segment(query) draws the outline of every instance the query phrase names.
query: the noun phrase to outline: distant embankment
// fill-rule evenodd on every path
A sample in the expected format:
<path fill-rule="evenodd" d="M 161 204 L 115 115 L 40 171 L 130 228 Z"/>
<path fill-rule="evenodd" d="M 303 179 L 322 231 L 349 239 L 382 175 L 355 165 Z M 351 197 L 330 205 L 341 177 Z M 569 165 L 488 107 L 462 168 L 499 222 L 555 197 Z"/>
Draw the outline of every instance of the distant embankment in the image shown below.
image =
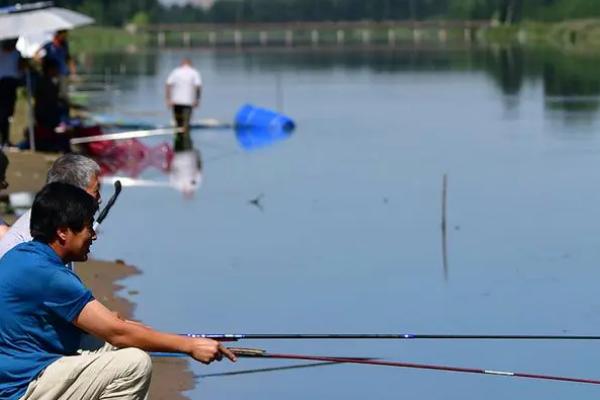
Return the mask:
<path fill-rule="evenodd" d="M 387 22 L 321 22 L 218 24 L 157 24 L 148 26 L 143 30 L 147 35 L 147 43 L 160 47 L 203 47 L 232 46 L 236 47 L 283 46 L 356 45 L 387 44 L 392 45 L 402 41 L 473 42 L 483 37 L 485 31 L 491 26 L 489 21 L 393 21 Z"/>
<path fill-rule="evenodd" d="M 392 46 L 404 44 L 426 44 L 435 46 L 448 44 L 459 45 L 484 44 L 550 46 L 579 50 L 595 49 L 600 47 L 600 19 L 595 19 L 573 20 L 555 23 L 545 23 L 528 21 L 515 25 L 495 25 L 489 21 L 407 21 L 373 22 L 319 22 L 228 24 L 155 24 L 140 28 L 121 29 L 104 27 L 86 27 L 75 31 L 72 36 L 72 44 L 76 51 L 116 51 L 146 47 L 252 47 L 283 46 L 287 47 L 304 46 L 364 46 L 375 45 Z"/>

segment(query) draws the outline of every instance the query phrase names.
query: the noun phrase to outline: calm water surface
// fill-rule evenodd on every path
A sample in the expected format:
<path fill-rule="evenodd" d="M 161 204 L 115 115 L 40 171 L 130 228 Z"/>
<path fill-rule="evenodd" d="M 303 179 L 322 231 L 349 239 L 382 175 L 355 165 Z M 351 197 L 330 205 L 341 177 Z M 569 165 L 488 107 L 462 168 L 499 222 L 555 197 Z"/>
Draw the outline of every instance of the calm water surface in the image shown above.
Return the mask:
<path fill-rule="evenodd" d="M 89 56 L 90 66 L 130 72 L 127 78 L 116 78 L 121 89 L 95 101 L 108 113 L 165 124 L 170 119 L 163 100 L 163 81 L 182 56 L 189 55 L 202 73 L 205 86 L 202 108 L 195 116 L 231 120 L 239 106 L 247 102 L 283 110 L 295 119 L 299 129 L 288 139 L 254 151 L 244 151 L 231 131 L 197 131 L 193 138 L 203 158 L 203 185 L 191 200 L 168 188 L 126 188 L 95 246 L 95 258 L 122 258 L 142 269 L 143 275 L 126 281 L 129 290 L 138 290 L 136 316 L 150 325 L 173 332 L 327 332 L 509 334 L 598 334 L 600 326 L 599 261 L 600 148 L 599 85 L 590 60 L 524 52 L 518 49 L 474 52 L 441 50 L 351 51 L 166 51 L 141 55 Z M 342 365 L 238 376 L 201 378 L 189 397 L 209 399 L 321 398 L 524 399 L 593 399 L 600 395 L 597 387 L 517 379 L 363 366 Z M 556 342 L 409 341 L 335 342 L 242 342 L 274 352 L 381 357 L 402 361 L 595 378 L 600 377 L 600 365 L 596 343 Z M 193 365 L 197 375 L 294 364 L 268 360 L 241 360 L 236 364 Z M 448 174 L 448 270 L 444 273 L 440 224 L 442 175 Z M 160 171 L 150 166 L 140 177 L 165 181 Z M 262 194 L 262 211 L 248 201 Z M 154 138 L 145 142 L 152 146 L 166 139 Z"/>

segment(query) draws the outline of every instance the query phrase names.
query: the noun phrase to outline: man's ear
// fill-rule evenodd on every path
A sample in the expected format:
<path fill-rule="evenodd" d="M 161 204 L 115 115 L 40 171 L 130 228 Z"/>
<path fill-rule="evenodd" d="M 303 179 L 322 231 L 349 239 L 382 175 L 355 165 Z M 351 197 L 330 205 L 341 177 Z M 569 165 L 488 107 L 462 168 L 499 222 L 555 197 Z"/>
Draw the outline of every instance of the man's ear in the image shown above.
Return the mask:
<path fill-rule="evenodd" d="M 66 227 L 58 227 L 56 231 L 56 235 L 60 242 L 63 243 L 66 241 L 70 229 Z"/>

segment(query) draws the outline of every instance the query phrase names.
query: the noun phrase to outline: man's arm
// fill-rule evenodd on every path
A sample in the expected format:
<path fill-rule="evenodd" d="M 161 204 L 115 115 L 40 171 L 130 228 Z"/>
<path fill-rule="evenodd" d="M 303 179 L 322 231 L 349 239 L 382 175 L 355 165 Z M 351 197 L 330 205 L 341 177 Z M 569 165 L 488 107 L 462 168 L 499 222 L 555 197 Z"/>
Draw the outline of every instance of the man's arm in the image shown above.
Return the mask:
<path fill-rule="evenodd" d="M 165 99 L 167 106 L 168 107 L 172 107 L 171 96 L 171 86 L 168 82 L 165 86 Z"/>
<path fill-rule="evenodd" d="M 34 53 L 32 57 L 32 58 L 36 63 L 40 63 L 42 62 L 42 58 L 46 55 L 47 49 L 46 51 L 46 47 L 48 44 L 46 43 L 38 48 Z"/>
<path fill-rule="evenodd" d="M 220 360 L 224 355 L 232 361 L 236 360 L 235 355 L 229 350 L 216 341 L 210 339 L 192 338 L 159 332 L 139 324 L 121 320 L 112 312 L 95 299 L 85 306 L 73 322 L 79 328 L 108 342 L 117 348 L 135 347 L 147 351 L 172 352 L 188 354 L 196 360 L 207 364 L 215 360 Z"/>
<path fill-rule="evenodd" d="M 196 107 L 200 104 L 201 97 L 202 91 L 202 87 L 203 86 L 200 85 L 196 86 L 195 101 L 193 106 Z"/>

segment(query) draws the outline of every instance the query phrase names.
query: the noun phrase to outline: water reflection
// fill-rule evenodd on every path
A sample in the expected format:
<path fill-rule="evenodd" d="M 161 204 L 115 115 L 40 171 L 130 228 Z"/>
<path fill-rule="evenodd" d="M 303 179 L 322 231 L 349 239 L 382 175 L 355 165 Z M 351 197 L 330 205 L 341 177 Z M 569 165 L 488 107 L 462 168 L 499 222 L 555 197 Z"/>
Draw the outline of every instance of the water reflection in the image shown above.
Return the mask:
<path fill-rule="evenodd" d="M 220 70 L 238 68 L 239 64 L 232 62 L 232 58 L 242 58 L 241 62 L 246 71 L 262 70 L 274 72 L 289 69 L 316 70 L 328 70 L 335 71 L 342 67 L 346 70 L 356 70 L 367 69 L 378 73 L 419 72 L 433 71 L 440 72 L 483 72 L 490 78 L 501 93 L 506 96 L 504 104 L 508 110 L 514 109 L 519 103 L 519 97 L 529 82 L 541 82 L 546 96 L 553 99 L 544 104 L 549 112 L 562 111 L 567 117 L 570 112 L 594 114 L 598 111 L 600 92 L 600 77 L 596 72 L 600 56 L 572 54 L 550 49 L 534 49 L 517 46 L 492 46 L 481 48 L 427 48 L 415 46 L 394 49 L 379 48 L 341 49 L 285 50 L 273 51 L 269 53 L 246 51 L 240 54 L 224 52 L 215 54 L 215 65 Z M 577 97 L 576 102 L 571 99 Z"/>
<path fill-rule="evenodd" d="M 191 197 L 200 187 L 202 180 L 202 163 L 200 150 L 194 148 L 190 139 L 189 146 L 179 151 L 174 151 L 173 146 L 165 142 L 153 146 L 145 144 L 137 139 L 130 139 L 116 142 L 98 142 L 97 145 L 103 145 L 103 150 L 98 152 L 98 146 L 91 154 L 101 167 L 102 180 L 106 183 L 112 183 L 117 180 L 121 181 L 124 186 L 137 187 L 170 187 L 180 192 L 186 197 Z M 167 179 L 147 178 L 142 177 L 153 173 L 149 170 L 160 171 Z"/>
<path fill-rule="evenodd" d="M 175 153 L 169 169 L 169 181 L 172 187 L 189 197 L 197 191 L 202 182 L 202 163 L 199 150 L 194 148 L 191 148 L 187 150 L 182 150 Z"/>
<path fill-rule="evenodd" d="M 164 143 L 154 146 L 149 146 L 137 139 L 130 139 L 113 142 L 107 141 L 96 142 L 88 145 L 88 149 L 100 166 L 102 175 L 107 176 L 121 175 L 131 178 L 137 178 L 147 169 L 151 167 L 155 168 L 164 173 L 168 173 L 173 157 L 173 152 L 172 148 L 168 143 Z"/>
<path fill-rule="evenodd" d="M 238 143 L 245 150 L 253 150 L 272 145 L 277 142 L 284 140 L 290 137 L 292 133 L 292 131 L 280 129 L 252 128 L 236 128 L 235 132 Z"/>
<path fill-rule="evenodd" d="M 331 71 L 312 73 L 310 64 L 278 68 L 286 85 L 286 108 L 302 123 L 303 133 L 266 151 L 243 153 L 240 136 L 219 132 L 193 133 L 210 171 L 210 185 L 203 185 L 202 201 L 181 203 L 165 190 L 154 190 L 150 197 L 140 189 L 123 197 L 119 208 L 128 212 L 128 230 L 116 229 L 97 244 L 100 255 L 128 254 L 146 273 L 131 285 L 143 294 L 136 317 L 178 331 L 186 331 L 198 315 L 203 315 L 201 330 L 218 331 L 234 326 L 253 331 L 277 330 L 284 331 L 398 331 L 404 327 L 437 332 L 478 331 L 558 332 L 565 327 L 584 332 L 596 323 L 588 306 L 595 295 L 593 266 L 597 247 L 592 214 L 599 195 L 586 174 L 593 170 L 597 141 L 564 142 L 548 137 L 547 118 L 538 112 L 543 106 L 543 66 L 552 58 L 521 49 L 519 54 L 480 49 L 472 52 L 397 52 L 386 68 L 402 62 L 407 73 L 390 74 L 370 71 L 369 52 L 363 52 L 361 68 L 348 71 L 345 62 L 332 60 Z M 394 398 L 388 383 L 400 379 L 395 372 L 342 368 L 303 369 L 301 377 L 294 374 L 237 376 L 248 384 L 220 386 L 219 379 L 205 379 L 193 398 L 264 398 L 264 386 L 284 398 L 300 398 L 306 390 L 319 398 L 343 397 Z M 485 357 L 521 370 L 537 369 L 532 360 L 552 368 L 550 354 L 558 353 L 543 342 L 528 349 L 511 344 L 444 344 L 414 343 L 398 349 L 395 344 L 352 344 L 356 352 L 411 359 L 485 365 Z M 210 117 L 229 116 L 238 102 L 273 100 L 273 74 L 244 71 L 244 54 L 199 52 L 195 55 L 207 62 L 203 70 L 213 92 L 203 111 Z M 433 389 L 430 375 L 411 375 L 409 389 L 424 398 L 439 398 L 441 393 L 457 393 L 447 398 L 458 398 L 466 384 L 479 397 L 523 397 L 523 386 L 501 386 L 493 380 L 468 382 L 452 376 Z M 452 280 L 444 282 L 441 269 L 439 217 L 440 177 L 445 172 L 452 176 L 448 220 Z M 163 236 L 160 250 L 147 245 L 157 238 L 144 224 L 150 214 L 166 215 L 164 231 L 184 231 L 200 246 L 181 244 L 181 237 Z M 197 277 L 211 276 L 212 283 L 203 294 L 208 300 L 228 297 L 249 300 L 227 302 L 227 313 L 206 302 L 181 301 L 197 293 Z M 124 104 L 157 104 L 156 88 L 163 83 L 157 75 L 157 85 L 139 84 Z M 558 348 L 562 366 L 588 367 L 594 364 L 572 348 Z M 510 98 L 519 103 L 520 119 L 508 122 L 498 111 L 498 98 Z M 540 385 L 525 389 L 531 398 L 543 398 L 556 389 Z M 307 343 L 311 351 L 327 353 L 335 343 Z M 140 175 L 149 180 L 169 177 L 149 167 Z M 568 387 L 558 397 L 591 398 Z M 348 385 L 366 374 L 373 387 Z M 290 350 L 291 343 L 272 344 L 270 350 Z M 333 392 L 322 391 L 332 381 L 342 382 Z M 215 66 L 228 57 L 232 64 L 226 70 Z M 174 56 L 164 53 L 163 71 Z M 165 264 L 173 267 L 168 280 L 164 279 Z M 195 260 L 202 268 L 189 270 L 189 260 Z M 400 296 L 411 302 L 389 301 Z"/>

